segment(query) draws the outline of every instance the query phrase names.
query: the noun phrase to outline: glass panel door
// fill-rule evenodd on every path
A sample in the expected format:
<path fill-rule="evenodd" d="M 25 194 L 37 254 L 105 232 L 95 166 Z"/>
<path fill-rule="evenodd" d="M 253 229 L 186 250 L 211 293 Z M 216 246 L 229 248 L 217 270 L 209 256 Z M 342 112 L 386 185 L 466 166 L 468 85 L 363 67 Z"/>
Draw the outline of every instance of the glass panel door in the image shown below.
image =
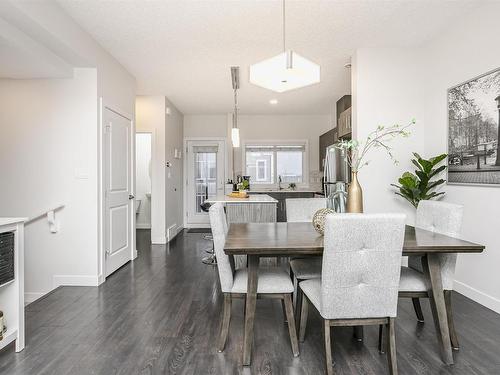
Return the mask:
<path fill-rule="evenodd" d="M 202 210 L 201 205 L 208 199 L 224 194 L 225 166 L 225 142 L 216 140 L 191 140 L 187 141 L 186 178 L 186 194 L 187 224 L 200 225 L 198 224 L 209 225 L 209 218 L 207 213 Z"/>
<path fill-rule="evenodd" d="M 195 208 L 197 213 L 203 212 L 200 206 L 204 203 L 206 199 L 215 197 L 217 193 L 217 152 L 207 152 L 201 151 L 199 152 L 195 150 L 194 159 L 194 167 L 195 173 L 194 177 L 195 193 Z"/>

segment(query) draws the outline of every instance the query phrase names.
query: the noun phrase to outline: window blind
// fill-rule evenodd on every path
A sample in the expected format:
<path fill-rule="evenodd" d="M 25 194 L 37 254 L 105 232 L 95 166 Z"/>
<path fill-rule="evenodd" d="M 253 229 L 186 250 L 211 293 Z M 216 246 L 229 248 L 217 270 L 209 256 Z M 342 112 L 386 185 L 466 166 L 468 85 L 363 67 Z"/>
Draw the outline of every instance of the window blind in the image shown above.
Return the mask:
<path fill-rule="evenodd" d="M 203 146 L 193 146 L 193 152 L 196 153 L 217 153 L 218 151 L 218 145 L 205 145 Z"/>
<path fill-rule="evenodd" d="M 247 145 L 245 149 L 247 153 L 248 152 L 265 152 L 294 151 L 305 152 L 305 145 Z"/>

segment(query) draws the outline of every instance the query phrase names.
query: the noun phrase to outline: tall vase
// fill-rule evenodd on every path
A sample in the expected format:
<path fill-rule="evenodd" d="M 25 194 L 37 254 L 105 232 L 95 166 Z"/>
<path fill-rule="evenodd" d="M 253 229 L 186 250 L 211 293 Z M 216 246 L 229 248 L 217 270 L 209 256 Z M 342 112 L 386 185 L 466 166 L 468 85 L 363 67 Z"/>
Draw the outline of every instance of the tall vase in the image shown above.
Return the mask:
<path fill-rule="evenodd" d="M 347 198 L 347 213 L 363 213 L 363 202 L 362 189 L 359 183 L 358 179 L 357 172 L 351 172 L 351 183 L 349 184 Z"/>

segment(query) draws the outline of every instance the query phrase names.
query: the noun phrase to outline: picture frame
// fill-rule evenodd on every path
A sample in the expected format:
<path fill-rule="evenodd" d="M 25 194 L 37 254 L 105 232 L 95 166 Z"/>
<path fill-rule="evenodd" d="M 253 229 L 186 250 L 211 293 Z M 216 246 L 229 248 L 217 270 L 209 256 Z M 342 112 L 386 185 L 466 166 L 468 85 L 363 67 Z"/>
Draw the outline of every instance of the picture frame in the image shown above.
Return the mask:
<path fill-rule="evenodd" d="M 500 147 L 499 143 L 500 125 L 500 67 L 452 87 L 447 91 L 448 143 L 448 157 L 447 180 L 448 184 L 491 186 L 500 186 Z"/>

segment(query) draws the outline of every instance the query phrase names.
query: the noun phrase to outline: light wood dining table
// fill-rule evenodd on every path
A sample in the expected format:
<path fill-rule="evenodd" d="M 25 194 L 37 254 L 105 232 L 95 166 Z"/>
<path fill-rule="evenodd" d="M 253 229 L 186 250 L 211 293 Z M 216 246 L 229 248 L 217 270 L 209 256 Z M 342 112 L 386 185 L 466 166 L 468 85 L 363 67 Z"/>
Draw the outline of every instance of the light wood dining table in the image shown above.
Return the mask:
<path fill-rule="evenodd" d="M 301 255 L 317 256 L 323 254 L 323 237 L 316 232 L 311 223 L 244 223 L 230 225 L 224 248 L 225 253 L 232 256 L 237 255 L 247 255 L 248 259 L 247 264 L 248 272 L 243 349 L 243 365 L 250 365 L 257 294 L 258 279 L 257 274 L 260 258 L 265 257 L 285 257 Z M 443 361 L 447 364 L 453 364 L 452 350 L 442 283 L 439 254 L 448 253 L 481 253 L 485 246 L 425 230 L 407 226 L 405 230 L 405 236 L 403 248 L 403 255 L 421 255 L 424 274 L 431 288 L 430 301 L 435 325 Z"/>

